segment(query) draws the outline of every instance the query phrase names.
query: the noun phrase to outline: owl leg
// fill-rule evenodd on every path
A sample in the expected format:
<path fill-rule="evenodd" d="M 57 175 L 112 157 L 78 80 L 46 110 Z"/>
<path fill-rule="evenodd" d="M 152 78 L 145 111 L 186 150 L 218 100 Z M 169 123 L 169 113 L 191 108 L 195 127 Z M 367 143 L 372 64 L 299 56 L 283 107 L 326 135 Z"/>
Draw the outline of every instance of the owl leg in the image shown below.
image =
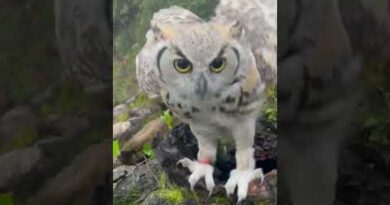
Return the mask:
<path fill-rule="evenodd" d="M 213 128 L 208 128 L 191 126 L 191 129 L 198 141 L 199 151 L 197 157 L 197 161 L 194 161 L 187 158 L 182 159 L 177 162 L 190 170 L 192 174 L 190 175 L 189 180 L 190 186 L 192 191 L 194 190 L 194 186 L 200 179 L 204 177 L 207 190 L 209 191 L 210 196 L 215 185 L 213 177 L 213 173 L 214 169 L 213 164 L 215 162 L 217 149 L 216 148 L 216 136 L 217 132 L 212 132 Z"/>
<path fill-rule="evenodd" d="M 233 194 L 236 187 L 238 187 L 238 193 L 237 191 L 238 199 L 238 203 L 247 197 L 248 186 L 251 181 L 255 179 L 260 178 L 263 182 L 264 176 L 261 168 L 255 169 L 254 149 L 253 149 L 255 130 L 255 119 L 249 119 L 249 120 L 241 122 L 232 127 L 232 132 L 236 145 L 236 160 L 237 164 L 236 169 L 232 170 L 230 174 L 230 177 L 225 185 L 225 188 L 228 195 Z"/>

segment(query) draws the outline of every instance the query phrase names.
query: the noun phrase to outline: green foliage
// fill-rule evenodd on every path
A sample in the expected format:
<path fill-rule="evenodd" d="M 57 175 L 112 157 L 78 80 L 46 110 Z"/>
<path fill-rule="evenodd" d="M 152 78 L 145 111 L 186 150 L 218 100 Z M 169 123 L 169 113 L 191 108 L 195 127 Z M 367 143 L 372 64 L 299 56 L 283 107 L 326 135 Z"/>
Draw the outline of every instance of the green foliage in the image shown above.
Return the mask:
<path fill-rule="evenodd" d="M 165 110 L 167 111 L 164 111 L 162 116 L 160 117 L 163 122 L 167 125 L 169 129 L 173 129 L 174 123 L 174 117 L 170 114 L 169 110 Z"/>
<path fill-rule="evenodd" d="M 140 92 L 137 96 L 137 98 L 130 104 L 130 108 L 135 108 L 146 107 L 152 104 L 151 100 L 148 97 L 145 93 Z"/>
<path fill-rule="evenodd" d="M 7 193 L 3 194 L 0 193 L 0 205 L 13 205 L 13 195 L 11 193 Z"/>
<path fill-rule="evenodd" d="M 129 118 L 129 114 L 127 112 L 120 114 L 114 121 L 114 123 L 120 122 L 124 122 L 128 120 Z"/>
<path fill-rule="evenodd" d="M 81 86 L 75 82 L 71 80 L 61 81 L 61 84 L 54 88 L 54 95 L 51 100 L 40 107 L 41 113 L 45 115 L 57 113 L 55 114 L 67 114 L 85 112 L 89 111 L 91 109 L 90 105 L 91 101 L 88 98 L 87 94 L 83 90 Z"/>
<path fill-rule="evenodd" d="M 120 151 L 119 141 L 118 140 L 114 140 L 113 143 L 113 158 L 116 158 L 118 155 L 119 157 Z"/>
<path fill-rule="evenodd" d="M 20 148 L 29 146 L 31 145 L 38 140 L 39 137 L 36 129 L 30 127 L 26 127 L 21 130 L 20 131 L 19 135 L 15 137 L 14 138 L 9 144 L 5 144 L 4 146 L 0 145 L 0 154 L 8 151 Z"/>
<path fill-rule="evenodd" d="M 160 197 L 174 204 L 178 204 L 182 202 L 183 202 L 186 197 L 186 194 L 183 189 L 176 185 L 169 184 L 168 177 L 165 173 L 161 173 L 159 183 L 160 188 L 158 191 L 159 198 Z"/>
<path fill-rule="evenodd" d="M 370 113 L 363 123 L 363 128 L 365 131 L 368 142 L 379 145 L 390 145 L 390 137 L 388 133 L 390 133 L 390 112 L 384 113 Z"/>
<path fill-rule="evenodd" d="M 143 152 L 147 158 L 152 159 L 155 157 L 155 154 L 152 148 L 152 145 L 149 143 L 145 143 L 147 144 L 144 144 L 142 149 L 143 151 Z"/>
<path fill-rule="evenodd" d="M 277 120 L 277 104 L 276 87 L 274 86 L 272 87 L 267 88 L 266 92 L 268 99 L 262 109 L 262 111 L 265 117 L 266 120 L 274 124 L 276 124 Z"/>
<path fill-rule="evenodd" d="M 362 123 L 362 128 L 364 132 L 365 141 L 371 144 L 376 145 L 390 145 L 390 135 L 389 137 L 390 129 L 390 83 L 389 79 L 390 73 L 390 69 L 388 69 L 390 65 L 390 61 L 384 62 L 379 61 L 376 59 L 372 59 L 365 62 L 365 66 L 366 68 L 363 75 L 365 79 L 366 94 L 365 98 L 370 100 L 366 100 L 366 109 L 363 115 L 361 123 Z"/>

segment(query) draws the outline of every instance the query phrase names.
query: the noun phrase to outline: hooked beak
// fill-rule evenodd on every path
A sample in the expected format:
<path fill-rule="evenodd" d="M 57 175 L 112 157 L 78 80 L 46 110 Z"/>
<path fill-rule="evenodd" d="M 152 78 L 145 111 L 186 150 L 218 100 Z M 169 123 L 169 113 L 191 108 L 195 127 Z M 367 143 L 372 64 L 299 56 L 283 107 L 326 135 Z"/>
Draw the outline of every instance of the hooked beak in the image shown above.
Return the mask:
<path fill-rule="evenodd" d="M 205 94 L 207 90 L 207 85 L 208 87 L 206 79 L 203 73 L 202 73 L 198 79 L 197 80 L 195 91 L 196 94 L 203 100 L 205 96 Z"/>

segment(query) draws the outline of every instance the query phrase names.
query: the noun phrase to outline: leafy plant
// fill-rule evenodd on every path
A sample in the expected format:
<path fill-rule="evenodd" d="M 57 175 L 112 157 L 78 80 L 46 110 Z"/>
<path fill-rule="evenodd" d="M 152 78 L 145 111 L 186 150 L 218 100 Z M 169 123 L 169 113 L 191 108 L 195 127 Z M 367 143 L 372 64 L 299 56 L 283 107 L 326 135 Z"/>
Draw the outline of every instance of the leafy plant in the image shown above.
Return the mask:
<path fill-rule="evenodd" d="M 276 87 L 274 86 L 272 87 L 267 88 L 266 93 L 268 99 L 264 105 L 262 111 L 264 115 L 267 120 L 268 121 L 274 124 L 276 124 L 277 120 L 277 102 L 276 91 Z"/>
<path fill-rule="evenodd" d="M 118 155 L 119 157 L 120 151 L 119 141 L 118 140 L 114 140 L 113 143 L 113 158 L 116 158 Z"/>
<path fill-rule="evenodd" d="M 169 129 L 173 129 L 174 123 L 174 117 L 170 114 L 169 110 L 165 110 L 167 111 L 164 111 L 162 116 L 161 117 L 161 121 L 162 119 L 164 123 L 166 123 Z"/>
<path fill-rule="evenodd" d="M 145 145 L 144 143 L 142 150 L 143 148 L 143 152 L 147 158 L 152 159 L 155 157 L 155 154 L 152 148 L 152 145 L 150 143 L 146 143 Z"/>
<path fill-rule="evenodd" d="M 8 193 L 2 194 L 0 192 L 0 204 L 3 205 L 13 205 L 13 197 L 12 193 Z"/>

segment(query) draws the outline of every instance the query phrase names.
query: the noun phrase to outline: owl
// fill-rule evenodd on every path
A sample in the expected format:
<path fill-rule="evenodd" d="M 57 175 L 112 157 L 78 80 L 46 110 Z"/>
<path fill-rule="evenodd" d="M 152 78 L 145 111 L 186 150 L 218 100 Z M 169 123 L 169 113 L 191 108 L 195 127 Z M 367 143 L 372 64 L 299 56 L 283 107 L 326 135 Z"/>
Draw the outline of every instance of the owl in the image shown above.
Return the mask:
<path fill-rule="evenodd" d="M 176 117 L 189 125 L 198 142 L 199 151 L 196 160 L 185 158 L 177 162 L 190 170 L 189 182 L 191 189 L 203 177 L 210 195 L 214 187 L 213 173 L 217 152 L 217 145 L 219 141 L 234 141 L 236 148 L 236 169 L 232 170 L 225 186 L 228 195 L 233 194 L 237 186 L 238 202 L 246 198 L 249 182 L 257 178 L 263 179 L 262 168 L 255 168 L 254 149 L 255 121 L 266 98 L 264 91 L 267 85 L 275 83 L 276 69 L 276 15 L 270 11 L 276 11 L 276 1 L 244 1 L 222 0 L 215 11 L 217 15 L 208 22 L 201 19 L 189 11 L 176 6 L 161 10 L 154 15 L 151 24 L 151 28 L 146 35 L 146 44 L 137 57 L 137 77 L 141 90 L 148 93 L 150 97 L 161 97 L 163 101 Z"/>

